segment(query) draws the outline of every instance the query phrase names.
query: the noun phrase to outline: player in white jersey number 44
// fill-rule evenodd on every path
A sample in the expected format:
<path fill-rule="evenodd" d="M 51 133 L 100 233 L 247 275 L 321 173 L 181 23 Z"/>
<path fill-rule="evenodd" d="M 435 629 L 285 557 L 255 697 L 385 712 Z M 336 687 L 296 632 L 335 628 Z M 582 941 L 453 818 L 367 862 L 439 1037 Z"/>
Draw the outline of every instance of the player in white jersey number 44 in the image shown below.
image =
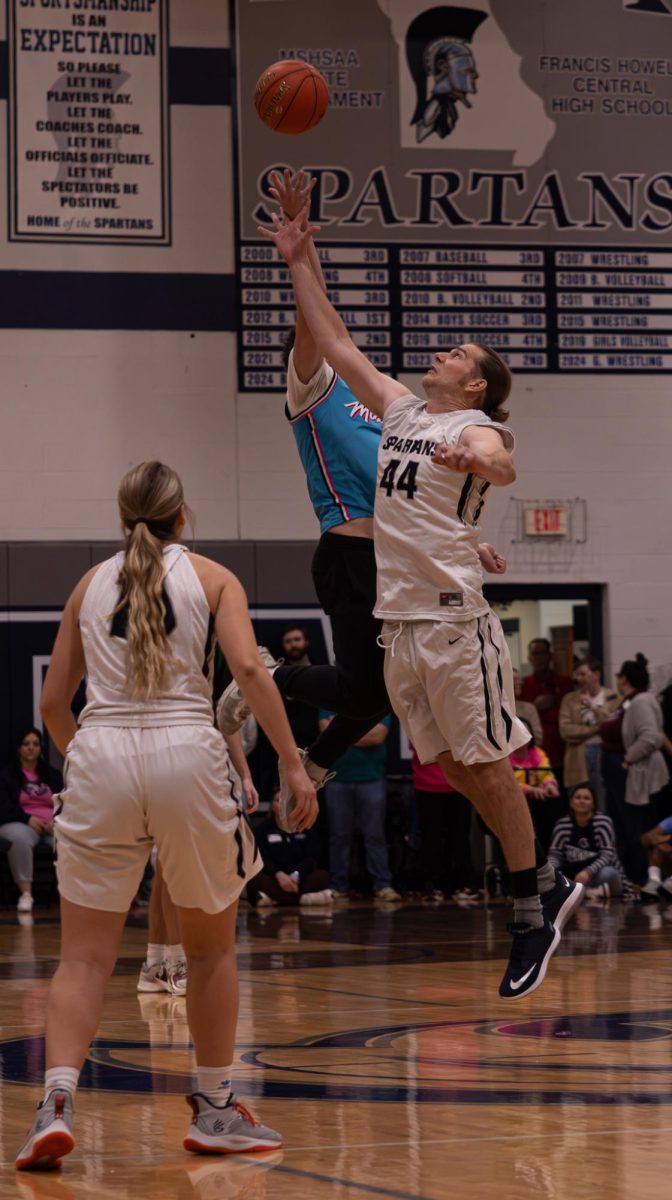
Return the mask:
<path fill-rule="evenodd" d="M 426 400 L 411 395 L 403 384 L 379 372 L 355 345 L 341 319 L 317 283 L 309 259 L 310 240 L 317 229 L 308 225 L 308 206 L 285 225 L 275 216 L 273 231 L 259 230 L 274 242 L 290 268 L 295 293 L 317 347 L 362 404 L 383 419 L 374 520 L 378 584 L 376 616 L 383 619 L 386 682 L 392 705 L 423 762 L 437 761 L 451 785 L 468 797 L 501 842 L 511 875 L 514 900 L 511 955 L 498 992 L 503 999 L 517 999 L 532 992 L 542 982 L 568 916 L 581 898 L 582 888 L 552 869 L 535 837 L 529 812 L 507 756 L 530 737 L 515 715 L 511 662 L 501 628 L 484 598 L 478 557 L 479 521 L 490 486 L 505 486 L 514 481 L 513 436 L 504 423 L 511 378 L 505 362 L 489 347 L 471 342 L 436 355 L 423 381 Z"/>

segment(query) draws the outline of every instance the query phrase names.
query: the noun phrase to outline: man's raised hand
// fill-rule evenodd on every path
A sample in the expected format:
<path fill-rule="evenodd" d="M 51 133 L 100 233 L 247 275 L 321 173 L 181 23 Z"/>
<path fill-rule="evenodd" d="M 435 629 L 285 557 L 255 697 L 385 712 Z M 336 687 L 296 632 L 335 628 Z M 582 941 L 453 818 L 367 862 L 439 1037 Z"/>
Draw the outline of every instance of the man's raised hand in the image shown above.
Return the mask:
<path fill-rule="evenodd" d="M 278 203 L 285 217 L 290 221 L 300 213 L 309 202 L 311 193 L 317 181 L 316 177 L 310 177 L 306 182 L 306 173 L 301 169 L 293 179 L 289 170 L 285 169 L 281 177 L 275 170 L 270 175 L 271 185 L 269 189 L 270 193 Z"/>
<path fill-rule="evenodd" d="M 269 240 L 273 241 L 281 255 L 290 267 L 296 263 L 307 258 L 308 247 L 312 236 L 320 231 L 320 226 L 311 226 L 307 225 L 308 203 L 307 201 L 296 216 L 286 224 L 282 223 L 276 214 L 272 214 L 273 231 L 259 226 L 258 231 Z"/>

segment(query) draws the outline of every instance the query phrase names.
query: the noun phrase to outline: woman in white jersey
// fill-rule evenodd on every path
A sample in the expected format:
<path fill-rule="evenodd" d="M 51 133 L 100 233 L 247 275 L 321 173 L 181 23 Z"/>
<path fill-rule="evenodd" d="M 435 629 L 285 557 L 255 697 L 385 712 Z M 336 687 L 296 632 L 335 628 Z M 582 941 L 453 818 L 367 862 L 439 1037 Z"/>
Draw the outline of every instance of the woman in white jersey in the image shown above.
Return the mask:
<path fill-rule="evenodd" d="M 309 828 L 317 814 L 316 794 L 302 767 L 279 695 L 259 657 L 242 585 L 226 568 L 186 550 L 178 541 L 186 520 L 183 492 L 178 475 L 160 462 L 147 462 L 130 471 L 120 483 L 118 502 L 126 543 L 124 551 L 86 573 L 66 605 L 44 687 L 41 712 L 54 742 L 66 754 L 65 785 L 55 820 L 62 937 L 60 962 L 50 987 L 47 1010 L 45 1095 L 16 1163 L 19 1169 L 50 1166 L 72 1150 L 73 1099 L 83 1061 L 99 1023 L 105 987 L 115 964 L 128 908 L 140 881 L 153 840 L 157 843 L 166 884 L 178 911 L 189 968 L 187 1015 L 196 1055 L 197 1090 L 189 1099 L 193 1116 L 184 1146 L 193 1151 L 220 1153 L 278 1148 L 281 1135 L 257 1123 L 232 1094 L 230 1083 L 238 1002 L 235 950 L 235 924 L 238 896 L 259 865 L 251 832 L 232 796 L 226 746 L 213 724 L 210 669 L 215 636 L 253 711 L 269 736 L 299 800 L 296 828 Z M 87 699 L 78 731 L 69 705 L 83 674 L 87 676 Z"/>

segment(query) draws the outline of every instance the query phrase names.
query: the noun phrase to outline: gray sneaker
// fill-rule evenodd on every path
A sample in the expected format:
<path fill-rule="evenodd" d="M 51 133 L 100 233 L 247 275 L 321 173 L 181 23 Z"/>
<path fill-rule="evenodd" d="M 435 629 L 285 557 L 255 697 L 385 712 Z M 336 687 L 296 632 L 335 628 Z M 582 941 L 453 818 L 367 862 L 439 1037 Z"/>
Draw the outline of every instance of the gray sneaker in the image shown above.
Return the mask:
<path fill-rule="evenodd" d="M 72 1133 L 73 1115 L 73 1098 L 69 1091 L 57 1088 L 51 1091 L 45 1099 L 37 1105 L 37 1113 L 32 1127 L 16 1158 L 16 1170 L 51 1169 L 59 1167 L 61 1158 L 73 1151 L 75 1143 Z"/>
<path fill-rule="evenodd" d="M 279 763 L 279 787 L 278 810 L 276 817 L 276 822 L 280 829 L 288 833 L 295 833 L 295 828 L 291 821 L 291 815 L 295 804 L 294 797 L 285 777 L 283 766 Z M 326 783 L 335 777 L 335 772 L 329 772 L 328 768 L 320 767 L 310 759 L 307 750 L 300 750 L 299 752 L 305 771 L 318 790 Z"/>
<path fill-rule="evenodd" d="M 235 679 L 233 679 L 221 696 L 216 709 L 216 723 L 222 735 L 230 735 L 236 733 L 242 726 L 250 714 L 250 709 L 241 692 Z M 275 660 L 266 647 L 258 646 L 258 652 L 265 666 L 270 670 L 280 665 L 282 660 Z"/>
<path fill-rule="evenodd" d="M 224 1154 L 240 1152 L 245 1153 L 266 1150 L 276 1150 L 282 1147 L 282 1138 L 280 1134 L 258 1122 L 232 1094 L 225 1106 L 215 1106 L 201 1092 L 185 1097 L 193 1113 L 193 1119 L 183 1144 L 185 1149 L 198 1153 Z"/>

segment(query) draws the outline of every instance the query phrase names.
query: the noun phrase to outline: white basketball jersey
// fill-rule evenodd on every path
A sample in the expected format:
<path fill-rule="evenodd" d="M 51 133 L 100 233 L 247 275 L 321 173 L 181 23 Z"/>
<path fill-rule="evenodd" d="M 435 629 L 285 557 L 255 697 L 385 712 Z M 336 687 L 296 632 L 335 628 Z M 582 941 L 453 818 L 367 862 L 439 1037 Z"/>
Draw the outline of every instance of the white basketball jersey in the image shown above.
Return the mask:
<path fill-rule="evenodd" d="M 182 724 L 213 724 L 212 671 L 214 652 L 214 622 L 201 584 L 184 546 L 171 543 L 163 552 L 166 572 L 163 597 L 166 608 L 166 628 L 172 653 L 167 659 L 165 682 L 162 690 L 147 700 L 133 697 L 129 683 L 129 661 L 125 610 L 112 617 L 120 598 L 119 574 L 124 560 L 123 551 L 102 564 L 88 586 L 81 605 L 79 623 L 85 657 L 87 703 L 80 717 L 80 724 L 148 727 Z"/>
<path fill-rule="evenodd" d="M 489 483 L 479 476 L 457 472 L 432 463 L 431 458 L 438 444 L 455 445 L 466 427 L 480 425 L 499 430 L 506 450 L 512 451 L 515 439 L 509 430 L 479 410 L 428 413 L 426 402 L 410 394 L 395 401 L 386 410 L 378 459 L 378 473 L 374 517 L 374 532 L 378 579 L 375 615 L 386 620 L 431 620 L 466 621 L 490 610 L 482 592 L 482 570 L 478 556 L 479 524 Z"/>

